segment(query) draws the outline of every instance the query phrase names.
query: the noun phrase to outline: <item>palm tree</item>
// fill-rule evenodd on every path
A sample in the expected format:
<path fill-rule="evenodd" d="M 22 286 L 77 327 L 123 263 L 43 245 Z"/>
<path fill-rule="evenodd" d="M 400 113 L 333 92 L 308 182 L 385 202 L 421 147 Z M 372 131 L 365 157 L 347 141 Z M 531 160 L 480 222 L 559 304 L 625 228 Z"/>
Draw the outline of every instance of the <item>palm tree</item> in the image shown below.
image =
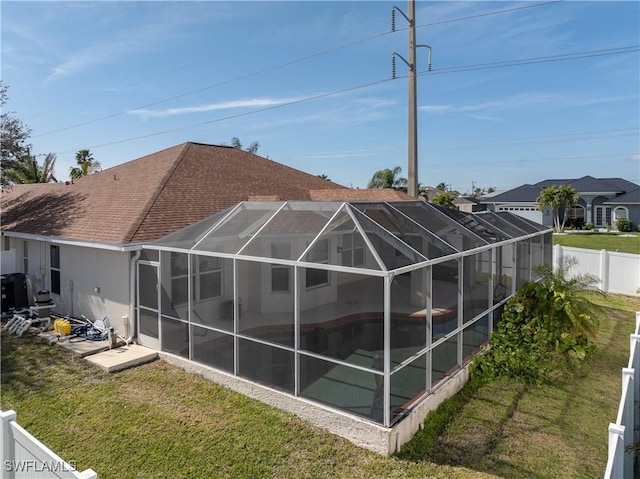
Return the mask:
<path fill-rule="evenodd" d="M 566 210 L 571 207 L 577 203 L 580 197 L 579 193 L 576 189 L 569 185 L 563 185 L 558 189 L 559 201 L 560 206 L 562 209 L 562 221 L 560 229 L 562 231 L 565 225 L 567 215 L 566 214 Z"/>
<path fill-rule="evenodd" d="M 29 154 L 23 159 L 14 163 L 12 167 L 5 172 L 6 179 L 11 182 L 18 184 L 26 184 L 41 183 L 58 182 L 54 175 L 56 155 L 52 153 L 48 153 L 45 157 L 43 164 L 39 164 L 36 157 Z"/>
<path fill-rule="evenodd" d="M 552 208 L 554 225 L 557 232 L 562 233 L 564 228 L 566 219 L 566 209 L 576 203 L 579 198 L 579 194 L 576 189 L 569 185 L 560 186 L 552 185 L 543 189 L 537 199 L 538 206 L 541 211 L 548 207 Z M 560 216 L 562 210 L 562 221 Z"/>
<path fill-rule="evenodd" d="M 380 170 L 375 173 L 374 174 L 369 182 L 367 187 L 373 189 L 377 189 L 390 188 L 407 192 L 408 179 L 399 176 L 402 170 L 399 166 L 392 169 L 386 169 Z"/>
<path fill-rule="evenodd" d="M 605 293 L 595 287 L 598 282 L 598 278 L 590 274 L 577 274 L 570 277 L 569 270 L 578 264 L 576 258 L 569 258 L 562 267 L 553 268 L 547 265 L 541 265 L 536 268 L 536 272 L 541 276 L 539 283 L 547 293 L 545 299 L 537 298 L 535 309 L 546 319 L 549 329 L 555 329 L 559 337 L 564 332 L 575 338 L 582 336 L 594 337 L 598 329 L 598 315 L 600 308 L 593 300 L 595 295 L 605 296 Z"/>
<path fill-rule="evenodd" d="M 77 151 L 76 156 L 77 167 L 71 167 L 70 174 L 71 179 L 76 179 L 101 171 L 101 166 L 99 162 L 94 159 L 91 152 L 87 149 Z"/>
<path fill-rule="evenodd" d="M 258 142 L 257 141 L 252 143 L 244 150 L 244 151 L 248 152 L 252 154 L 256 154 L 259 147 L 260 146 Z M 231 140 L 231 146 L 234 148 L 239 149 L 243 149 L 242 144 L 238 137 L 233 137 Z"/>

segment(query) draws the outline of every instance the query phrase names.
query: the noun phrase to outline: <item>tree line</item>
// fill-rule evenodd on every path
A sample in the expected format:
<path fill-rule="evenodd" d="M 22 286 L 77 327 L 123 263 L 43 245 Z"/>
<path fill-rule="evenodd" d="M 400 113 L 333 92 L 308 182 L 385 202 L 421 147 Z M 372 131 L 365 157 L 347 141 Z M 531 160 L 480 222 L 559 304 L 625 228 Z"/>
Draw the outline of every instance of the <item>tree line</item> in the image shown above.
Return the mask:
<path fill-rule="evenodd" d="M 552 211 L 554 228 L 559 232 L 563 232 L 567 217 L 567 209 L 577 204 L 580 196 L 578 191 L 570 185 L 551 185 L 542 189 L 537 199 L 538 209 L 542 211 L 549 207 Z M 419 184 L 418 187 L 419 195 L 432 203 L 454 209 L 458 209 L 454 202 L 460 196 L 468 196 L 476 198 L 495 191 L 494 187 L 484 188 L 476 187 L 474 182 L 471 194 L 462 195 L 442 181 L 435 188 L 437 193 L 429 200 L 426 188 Z M 367 186 L 372 189 L 387 188 L 407 192 L 408 180 L 401 176 L 402 169 L 398 165 L 394 168 L 383 169 L 374 173 Z"/>
<path fill-rule="evenodd" d="M 0 81 L 0 105 L 3 111 L 0 117 L 0 140 L 1 158 L 0 167 L 1 173 L 0 177 L 2 186 L 14 183 L 20 184 L 57 182 L 58 180 L 55 175 L 56 154 L 51 152 L 44 155 L 32 154 L 32 146 L 29 142 L 31 129 L 15 116 L 15 112 L 5 111 L 4 106 L 8 100 L 8 87 Z M 87 149 L 81 149 L 76 154 L 76 160 L 77 166 L 70 168 L 69 176 L 73 180 L 102 170 L 100 163 L 94 159 L 92 153 Z M 44 156 L 43 162 L 38 161 L 38 156 Z"/>

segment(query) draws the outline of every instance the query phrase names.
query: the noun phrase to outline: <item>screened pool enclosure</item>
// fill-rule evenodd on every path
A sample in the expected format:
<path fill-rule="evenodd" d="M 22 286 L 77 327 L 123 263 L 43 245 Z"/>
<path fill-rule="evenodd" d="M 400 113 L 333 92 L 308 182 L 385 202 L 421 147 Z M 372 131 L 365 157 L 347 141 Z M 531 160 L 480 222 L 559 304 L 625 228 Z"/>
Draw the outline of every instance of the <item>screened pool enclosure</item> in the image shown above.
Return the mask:
<path fill-rule="evenodd" d="M 389 426 L 397 422 L 425 397 L 461 369 L 487 340 L 506 299 L 524 283 L 535 280 L 534 266 L 552 261 L 552 230 L 509 213 L 466 214 L 419 201 L 386 203 L 344 202 L 245 202 L 174 233 L 145 248 L 138 264 L 138 334 L 142 344 L 275 389 Z"/>

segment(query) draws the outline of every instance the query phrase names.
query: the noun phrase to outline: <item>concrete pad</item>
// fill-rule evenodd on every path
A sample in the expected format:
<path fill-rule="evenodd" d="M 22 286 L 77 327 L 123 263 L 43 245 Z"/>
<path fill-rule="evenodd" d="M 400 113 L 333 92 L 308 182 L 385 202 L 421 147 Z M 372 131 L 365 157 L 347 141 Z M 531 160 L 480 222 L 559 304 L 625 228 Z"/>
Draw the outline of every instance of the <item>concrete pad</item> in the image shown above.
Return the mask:
<path fill-rule="evenodd" d="M 93 364 L 98 366 L 107 372 L 115 372 L 155 360 L 158 356 L 157 352 L 153 350 L 140 345 L 131 344 L 131 345 L 119 347 L 94 354 L 85 357 L 86 360 Z"/>
<path fill-rule="evenodd" d="M 54 331 L 47 331 L 39 334 L 39 336 L 47 340 L 52 344 L 58 345 L 70 351 L 75 357 L 83 357 L 101 352 L 109 349 L 109 341 L 91 341 L 80 337 L 58 336 Z"/>

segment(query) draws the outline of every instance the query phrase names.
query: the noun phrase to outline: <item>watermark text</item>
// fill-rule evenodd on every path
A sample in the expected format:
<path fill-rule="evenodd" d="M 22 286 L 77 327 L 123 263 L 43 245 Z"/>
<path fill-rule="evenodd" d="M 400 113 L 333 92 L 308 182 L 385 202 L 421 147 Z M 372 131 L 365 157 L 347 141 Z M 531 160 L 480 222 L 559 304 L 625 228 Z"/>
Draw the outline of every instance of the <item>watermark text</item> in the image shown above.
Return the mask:
<path fill-rule="evenodd" d="M 33 472 L 37 473 L 42 472 L 72 472 L 77 470 L 76 465 L 74 461 L 69 462 L 49 460 L 50 461 L 41 461 L 33 459 L 34 460 L 5 460 L 3 463 L 3 470 L 7 472 Z"/>

